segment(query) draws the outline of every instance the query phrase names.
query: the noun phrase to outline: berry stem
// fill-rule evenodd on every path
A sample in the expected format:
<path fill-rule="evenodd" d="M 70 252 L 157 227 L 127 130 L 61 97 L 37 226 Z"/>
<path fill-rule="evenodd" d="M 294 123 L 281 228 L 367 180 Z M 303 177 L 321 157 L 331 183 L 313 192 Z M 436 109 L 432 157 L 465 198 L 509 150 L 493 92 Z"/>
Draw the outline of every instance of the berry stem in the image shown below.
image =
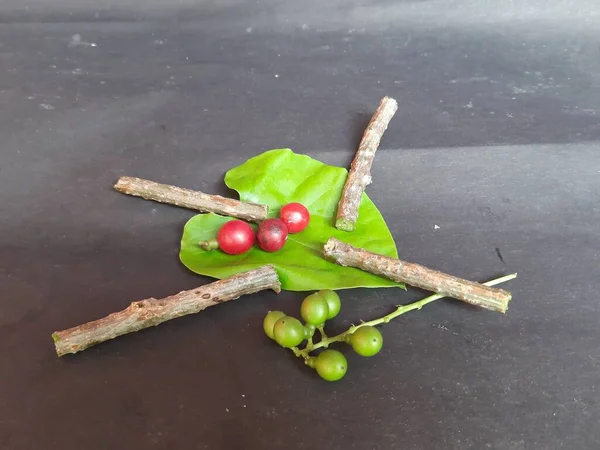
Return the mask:
<path fill-rule="evenodd" d="M 313 338 L 315 330 L 315 328 L 313 327 L 308 328 L 311 330 L 307 338 L 308 343 L 307 341 L 306 349 L 312 350 L 314 344 L 313 343 Z"/>
<path fill-rule="evenodd" d="M 326 333 L 324 329 L 324 325 L 322 325 L 318 327 L 317 328 L 320 333 L 321 337 L 321 341 L 322 341 L 328 338 L 327 337 Z"/>
<path fill-rule="evenodd" d="M 309 353 L 320 348 L 326 348 L 332 343 L 345 341 L 349 335 L 353 334 L 358 329 L 365 326 L 374 326 L 386 323 L 410 311 L 419 310 L 424 306 L 439 299 L 448 297 L 442 294 L 434 294 L 419 301 L 406 305 L 398 306 L 396 310 L 389 314 L 373 320 L 350 326 L 348 330 L 332 337 L 327 337 L 321 327 L 318 328 L 323 337 L 321 341 L 302 350 L 296 348 L 294 352 L 297 357 L 309 358 Z M 518 274 L 514 273 L 483 283 L 485 286 L 492 286 L 506 282 L 516 278 Z"/>
<path fill-rule="evenodd" d="M 219 245 L 217 239 L 208 239 L 210 240 L 200 241 L 198 244 L 202 249 L 206 251 L 210 251 L 215 250 L 219 248 Z"/>

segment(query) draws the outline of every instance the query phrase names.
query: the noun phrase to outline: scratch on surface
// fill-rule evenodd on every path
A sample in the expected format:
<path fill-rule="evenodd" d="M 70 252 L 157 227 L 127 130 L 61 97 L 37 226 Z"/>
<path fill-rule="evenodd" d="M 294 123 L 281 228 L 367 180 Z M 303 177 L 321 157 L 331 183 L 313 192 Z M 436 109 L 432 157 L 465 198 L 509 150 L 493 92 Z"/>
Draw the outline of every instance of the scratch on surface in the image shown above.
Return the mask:
<path fill-rule="evenodd" d="M 504 260 L 500 250 L 499 247 L 496 247 L 495 250 L 496 254 L 503 264 L 506 264 Z"/>
<path fill-rule="evenodd" d="M 432 323 L 430 327 L 435 328 L 442 330 L 443 331 L 451 332 L 450 333 L 455 336 L 461 337 L 470 343 L 474 341 L 473 340 L 470 336 L 456 332 L 452 330 L 443 324 L 439 323 Z"/>
<path fill-rule="evenodd" d="M 463 78 L 459 78 L 451 80 L 450 81 L 451 84 L 466 83 L 480 82 L 485 81 L 489 81 L 489 77 L 477 76 L 475 77 Z"/>
<path fill-rule="evenodd" d="M 86 47 L 96 47 L 97 45 L 96 43 L 83 40 L 81 34 L 78 33 L 73 35 L 72 36 L 68 46 L 71 47 L 83 46 Z"/>

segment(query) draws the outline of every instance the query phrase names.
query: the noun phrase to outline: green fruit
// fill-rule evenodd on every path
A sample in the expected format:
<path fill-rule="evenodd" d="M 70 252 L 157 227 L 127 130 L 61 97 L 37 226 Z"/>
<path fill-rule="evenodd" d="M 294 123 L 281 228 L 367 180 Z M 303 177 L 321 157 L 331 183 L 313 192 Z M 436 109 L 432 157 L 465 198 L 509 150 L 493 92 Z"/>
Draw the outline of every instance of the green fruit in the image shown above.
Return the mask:
<path fill-rule="evenodd" d="M 263 321 L 263 327 L 266 334 L 270 339 L 274 339 L 273 330 L 275 323 L 286 314 L 281 311 L 269 311 L 265 317 Z"/>
<path fill-rule="evenodd" d="M 308 324 L 316 326 L 322 325 L 327 319 L 329 315 L 329 311 L 328 304 L 325 298 L 316 293 L 306 296 L 301 305 L 301 315 L 304 321 Z"/>
<path fill-rule="evenodd" d="M 273 330 L 274 340 L 280 345 L 287 348 L 294 347 L 300 344 L 305 338 L 305 328 L 299 320 L 293 317 L 285 316 L 279 319 L 278 319 L 274 326 Z"/>
<path fill-rule="evenodd" d="M 335 350 L 325 350 L 318 355 L 314 361 L 314 367 L 321 378 L 327 381 L 337 381 L 345 376 L 347 369 L 347 361 L 343 354 Z"/>
<path fill-rule="evenodd" d="M 350 337 L 349 341 L 356 353 L 365 357 L 370 357 L 376 355 L 381 350 L 383 343 L 383 339 L 379 330 L 371 326 L 364 326 L 357 329 Z"/>
<path fill-rule="evenodd" d="M 329 310 L 328 319 L 331 319 L 337 316 L 341 308 L 341 303 L 340 299 L 338 295 L 335 291 L 327 289 L 328 290 L 322 290 L 317 293 L 325 299 L 328 305 Z"/>
<path fill-rule="evenodd" d="M 305 338 L 307 339 L 313 336 L 316 328 L 315 326 L 310 324 L 306 324 L 305 326 L 304 324 L 305 334 Z"/>

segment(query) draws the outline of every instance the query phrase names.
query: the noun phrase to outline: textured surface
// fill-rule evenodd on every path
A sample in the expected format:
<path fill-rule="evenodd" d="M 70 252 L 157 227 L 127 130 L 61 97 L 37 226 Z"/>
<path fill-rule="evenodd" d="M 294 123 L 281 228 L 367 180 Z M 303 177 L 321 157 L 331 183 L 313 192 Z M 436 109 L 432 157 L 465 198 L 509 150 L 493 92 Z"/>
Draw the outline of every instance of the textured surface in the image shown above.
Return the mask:
<path fill-rule="evenodd" d="M 10 0 L 0 2 L 0 345 L 0 447 L 13 450 L 51 448 L 101 450 L 112 448 L 261 449 L 265 448 L 392 449 L 591 449 L 600 441 L 598 378 L 600 371 L 598 276 L 600 205 L 600 104 L 599 11 L 597 1 L 330 1 L 323 11 L 310 3 L 266 1 L 160 2 L 93 0 Z M 350 355 L 348 377 L 338 385 L 325 384 L 263 335 L 261 321 L 268 308 L 298 313 L 301 294 L 258 294 L 58 360 L 49 333 L 120 310 L 136 299 L 164 296 L 209 281 L 185 271 L 177 257 L 182 227 L 192 212 L 121 195 L 111 188 L 121 174 L 227 195 L 221 178 L 226 170 L 269 148 L 289 147 L 329 163 L 349 165 L 376 102 L 387 94 L 402 105 L 383 139 L 372 169 L 374 183 L 366 189 L 383 213 L 405 259 L 480 282 L 505 272 L 519 271 L 519 278 L 507 286 L 514 296 L 507 316 L 476 310 L 450 300 L 439 301 L 382 328 L 385 344 L 381 355 L 366 361 Z M 332 331 L 340 331 L 352 321 L 377 317 L 424 294 L 386 290 L 349 290 Z"/>

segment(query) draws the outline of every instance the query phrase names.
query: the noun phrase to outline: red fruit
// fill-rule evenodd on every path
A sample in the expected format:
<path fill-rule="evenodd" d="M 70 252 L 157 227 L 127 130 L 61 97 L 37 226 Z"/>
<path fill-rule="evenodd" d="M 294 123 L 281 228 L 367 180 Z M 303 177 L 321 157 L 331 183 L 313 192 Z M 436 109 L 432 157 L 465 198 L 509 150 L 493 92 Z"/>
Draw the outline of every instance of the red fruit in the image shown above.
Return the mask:
<path fill-rule="evenodd" d="M 263 250 L 269 252 L 273 252 L 282 248 L 288 236 L 288 230 L 285 224 L 279 219 L 271 218 L 273 219 L 267 219 L 260 223 L 257 232 L 257 239 L 259 247 Z"/>
<path fill-rule="evenodd" d="M 300 203 L 289 203 L 282 207 L 280 213 L 280 217 L 288 229 L 289 233 L 297 233 L 303 231 L 308 226 L 310 219 L 310 214 L 307 208 Z"/>
<path fill-rule="evenodd" d="M 254 243 L 255 239 L 254 231 L 249 224 L 241 220 L 233 220 L 224 224 L 219 231 L 217 237 L 219 248 L 226 253 L 234 255 L 243 253 L 249 250 Z"/>

